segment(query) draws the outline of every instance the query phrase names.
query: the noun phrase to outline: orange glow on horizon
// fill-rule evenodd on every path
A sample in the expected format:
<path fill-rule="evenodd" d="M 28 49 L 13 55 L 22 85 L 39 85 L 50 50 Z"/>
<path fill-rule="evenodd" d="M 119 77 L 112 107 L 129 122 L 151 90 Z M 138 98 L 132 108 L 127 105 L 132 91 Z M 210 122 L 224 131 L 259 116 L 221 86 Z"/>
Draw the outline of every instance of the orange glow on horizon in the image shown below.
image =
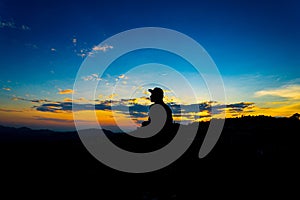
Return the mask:
<path fill-rule="evenodd" d="M 30 127 L 60 127 L 64 128 L 69 127 L 74 127 L 74 119 L 72 111 L 55 110 L 55 106 L 52 112 L 43 112 L 35 110 L 32 106 L 32 102 L 27 102 L 11 101 L 13 104 L 4 109 L 5 108 L 0 108 L 0 123 L 3 125 L 9 125 L 18 126 L 22 125 Z M 277 117 L 289 117 L 296 113 L 300 113 L 300 102 L 295 101 L 288 101 L 280 102 L 278 101 L 261 103 L 258 105 L 254 104 L 251 106 L 244 108 L 242 112 L 233 110 L 226 108 L 226 118 L 232 118 L 251 115 L 253 116 L 263 115 Z M 86 124 L 86 126 L 92 125 L 95 118 L 103 127 L 119 126 L 133 128 L 141 125 L 136 121 L 143 121 L 147 120 L 147 117 L 140 118 L 142 117 L 132 119 L 127 115 L 121 112 L 116 111 L 100 110 L 92 111 L 94 110 L 85 110 L 81 111 L 77 111 L 80 117 L 78 119 L 82 124 Z M 207 110 L 197 113 L 188 113 L 187 115 L 183 114 L 182 116 L 174 115 L 173 118 L 175 122 L 190 123 L 194 121 L 208 121 L 212 118 Z M 149 99 L 145 97 L 133 99 L 127 103 L 131 104 L 150 105 Z M 64 102 L 70 102 L 71 99 L 65 97 Z M 215 115 L 214 118 L 223 117 L 220 115 Z"/>

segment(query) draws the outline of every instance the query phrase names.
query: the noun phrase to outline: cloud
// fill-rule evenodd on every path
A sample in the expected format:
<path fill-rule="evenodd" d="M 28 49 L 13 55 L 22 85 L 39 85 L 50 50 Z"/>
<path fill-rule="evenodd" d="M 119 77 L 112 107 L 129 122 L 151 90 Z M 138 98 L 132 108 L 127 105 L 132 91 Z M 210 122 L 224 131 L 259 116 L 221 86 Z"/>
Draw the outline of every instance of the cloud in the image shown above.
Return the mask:
<path fill-rule="evenodd" d="M 279 88 L 266 90 L 263 90 L 255 92 L 255 97 L 260 97 L 269 95 L 271 96 L 275 96 L 287 98 L 297 100 L 295 99 L 300 99 L 300 85 L 296 84 L 291 84 L 293 85 L 286 85 Z"/>
<path fill-rule="evenodd" d="M 105 44 L 105 45 L 102 46 L 100 45 L 95 46 L 91 49 L 94 51 L 100 51 L 105 52 L 110 49 L 113 49 L 113 46 Z"/>
<path fill-rule="evenodd" d="M 122 82 L 120 82 L 124 85 L 128 84 L 127 83 L 126 79 L 127 81 L 128 79 L 128 77 L 123 74 L 120 75 L 115 78 L 114 78 L 116 82 L 120 80 L 121 81 L 122 79 Z"/>
<path fill-rule="evenodd" d="M 7 20 L 2 20 L 0 17 L 0 29 L 2 28 L 17 29 L 27 31 L 31 30 L 31 28 L 29 26 L 25 25 L 19 25 L 15 23 L 13 19 Z"/>
<path fill-rule="evenodd" d="M 194 112 L 198 109 L 201 112 L 206 110 L 210 112 L 211 110 L 211 106 L 212 106 L 210 102 L 204 102 L 202 103 L 194 104 L 182 105 L 177 105 L 177 107 L 178 113 L 181 109 L 182 112 L 191 113 L 189 112 Z M 178 106 L 180 106 L 180 108 L 178 108 Z"/>
<path fill-rule="evenodd" d="M 30 100 L 31 102 L 35 103 L 39 103 L 50 102 L 48 100 L 44 99 L 40 99 L 36 100 Z"/>
<path fill-rule="evenodd" d="M 73 94 L 74 91 L 71 89 L 67 89 L 63 90 L 59 88 L 58 90 L 59 90 L 58 94 Z"/>
<path fill-rule="evenodd" d="M 49 118 L 37 116 L 33 116 L 35 120 L 45 121 L 60 122 L 64 122 L 62 123 L 69 122 L 74 122 L 74 120 L 66 119 L 53 118 Z"/>
<path fill-rule="evenodd" d="M 5 87 L 1 89 L 8 91 L 11 91 L 11 88 Z"/>
<path fill-rule="evenodd" d="M 31 30 L 30 27 L 29 27 L 25 25 L 21 25 L 20 29 L 21 27 L 21 29 L 26 31 Z"/>
<path fill-rule="evenodd" d="M 149 105 L 144 105 L 136 104 L 130 105 L 128 104 L 129 100 L 113 101 L 107 100 L 96 104 L 81 104 L 69 102 L 55 102 L 43 104 L 39 106 L 34 106 L 34 107 L 37 111 L 46 112 L 58 113 L 65 112 L 72 112 L 72 108 L 76 111 L 100 110 L 105 111 L 113 111 L 127 115 L 129 115 L 135 118 L 139 118 L 148 116 Z"/>
<path fill-rule="evenodd" d="M 254 103 L 250 102 L 243 102 L 231 104 L 223 105 L 225 104 L 217 104 L 217 102 L 213 101 L 207 101 L 209 102 L 204 102 L 196 104 L 184 104 L 182 105 L 174 103 L 169 103 L 169 105 L 174 115 L 191 116 L 205 117 L 212 116 L 212 114 L 219 114 L 223 112 L 225 110 L 226 112 L 233 113 L 238 113 L 251 112 L 251 109 L 254 108 Z M 206 114 L 204 115 L 199 115 L 195 112 Z"/>
<path fill-rule="evenodd" d="M 249 112 L 252 112 L 249 109 L 254 107 L 254 103 L 250 102 L 240 102 L 242 103 L 238 103 L 226 105 L 226 108 L 230 108 L 226 110 L 230 112 L 236 112 L 234 113 L 241 112 L 245 112 L 246 109 L 248 113 Z"/>
<path fill-rule="evenodd" d="M 255 105 L 254 104 L 253 102 L 242 102 L 238 103 L 230 104 L 226 105 L 226 107 L 233 108 L 245 108 L 251 106 Z"/>
<path fill-rule="evenodd" d="M 17 100 L 28 101 L 34 103 L 38 103 L 53 102 L 47 99 L 29 99 L 18 97 L 14 97 L 10 100 L 17 101 Z"/>
<path fill-rule="evenodd" d="M 103 99 L 104 97 L 104 95 L 103 94 L 99 94 L 98 97 L 99 99 Z"/>
<path fill-rule="evenodd" d="M 9 20 L 1 20 L 0 23 L 0 28 L 7 28 L 16 29 L 17 27 L 13 19 Z"/>
<path fill-rule="evenodd" d="M 33 106 L 37 111 L 57 113 L 77 111 L 91 111 L 96 110 L 107 111 L 111 111 L 122 114 L 126 117 L 133 119 L 138 121 L 148 116 L 150 102 L 148 98 L 144 97 L 139 98 L 115 100 L 95 101 L 93 103 L 75 102 L 68 98 L 67 97 L 64 102 L 57 102 L 45 103 L 39 106 Z M 219 114 L 225 111 L 233 116 L 236 116 L 245 113 L 253 112 L 254 103 L 250 102 L 242 102 L 224 105 L 213 101 L 209 101 L 196 104 L 186 104 L 182 105 L 174 103 L 168 103 L 169 107 L 170 107 L 175 118 L 180 117 L 182 122 L 192 122 L 196 120 L 209 118 L 212 117 L 212 114 Z"/>
<path fill-rule="evenodd" d="M 148 116 L 149 106 L 142 105 L 138 104 L 134 104 L 133 106 L 129 106 L 127 109 L 129 110 L 130 115 L 136 118 L 148 117 L 146 116 Z"/>
<path fill-rule="evenodd" d="M 102 80 L 99 76 L 98 74 L 93 74 L 89 75 L 81 78 L 85 81 L 98 81 Z"/>
<path fill-rule="evenodd" d="M 79 56 L 83 58 L 87 56 L 87 55 L 91 55 L 93 54 L 89 51 L 91 50 L 87 48 L 83 48 L 78 51 L 76 49 L 75 52 L 79 52 L 77 54 L 77 56 Z"/>
<path fill-rule="evenodd" d="M 84 58 L 88 56 L 91 57 L 98 52 L 106 52 L 109 50 L 113 49 L 114 47 L 111 45 L 106 44 L 102 45 L 96 45 L 91 48 L 91 47 L 87 45 L 87 42 L 80 41 L 75 37 L 73 37 L 72 40 L 73 47 L 73 51 L 76 55 L 81 57 Z"/>
<path fill-rule="evenodd" d="M 121 75 L 119 75 L 118 78 L 121 79 L 125 78 L 125 75 L 123 74 Z"/>
<path fill-rule="evenodd" d="M 81 104 L 69 102 L 53 102 L 51 103 L 43 104 L 39 106 L 34 106 L 33 109 L 34 107 L 37 111 L 46 112 L 51 112 L 56 113 L 67 112 L 71 112 L 72 110 L 72 108 L 76 111 L 98 110 L 111 110 L 111 106 L 108 105 L 108 102 L 103 102 L 99 104 Z"/>
<path fill-rule="evenodd" d="M 77 43 L 77 38 L 74 37 L 72 40 L 72 42 L 75 46 Z"/>
<path fill-rule="evenodd" d="M 0 108 L 0 112 L 22 112 L 24 111 L 16 110 L 8 109 L 4 109 Z"/>
<path fill-rule="evenodd" d="M 151 93 L 146 90 L 144 90 L 143 89 L 142 94 L 147 95 L 149 95 Z"/>
<path fill-rule="evenodd" d="M 67 102 L 72 102 L 72 99 L 70 98 L 64 98 L 64 100 L 62 101 Z"/>
<path fill-rule="evenodd" d="M 25 99 L 17 97 L 13 97 L 10 99 L 14 101 L 21 100 L 25 100 Z"/>
<path fill-rule="evenodd" d="M 78 53 L 77 55 L 80 57 L 84 58 L 86 55 L 86 53 Z"/>
<path fill-rule="evenodd" d="M 150 106 L 148 105 L 151 104 L 150 99 L 148 97 L 142 96 L 143 97 L 128 99 L 121 99 L 120 102 L 121 104 L 126 105 L 133 105 L 135 104 L 146 105 Z"/>
<path fill-rule="evenodd" d="M 52 112 L 56 113 L 59 112 L 59 113 L 65 111 L 70 112 L 68 111 L 72 111 L 72 103 L 70 102 L 58 102 L 56 103 L 51 103 L 43 104 L 40 106 L 35 106 L 32 108 L 36 108 L 37 111 L 46 112 Z"/>
<path fill-rule="evenodd" d="M 25 46 L 25 47 L 33 49 L 38 49 L 38 46 L 35 44 L 30 43 L 26 43 Z"/>
<path fill-rule="evenodd" d="M 130 117 L 131 119 L 140 120 L 148 116 L 150 101 L 148 97 L 143 96 L 143 97 L 129 99 L 111 100 L 88 100 L 81 98 L 82 99 L 73 100 L 73 102 L 71 98 L 64 98 L 63 101 L 51 101 L 47 99 L 30 99 L 18 97 L 13 97 L 12 100 L 19 100 L 28 101 L 34 103 L 40 103 L 40 105 L 36 105 L 32 107 L 36 110 L 41 112 L 62 113 L 67 112 L 65 113 L 76 111 L 91 111 L 95 110 L 104 111 L 111 111 L 122 114 L 126 117 Z M 240 115 L 246 113 L 257 111 L 258 107 L 256 107 L 254 103 L 250 102 L 241 102 L 224 105 L 214 101 L 209 101 L 205 102 L 191 104 L 180 104 L 173 102 L 167 103 L 171 109 L 175 118 L 179 117 L 181 121 L 191 122 L 194 120 L 203 119 L 211 117 L 221 113 L 225 111 L 229 114 L 231 114 L 227 116 L 235 116 Z M 5 109 L 0 110 L 5 112 Z M 111 96 L 113 99 L 114 94 Z M 6 110 L 8 112 L 10 111 Z"/>

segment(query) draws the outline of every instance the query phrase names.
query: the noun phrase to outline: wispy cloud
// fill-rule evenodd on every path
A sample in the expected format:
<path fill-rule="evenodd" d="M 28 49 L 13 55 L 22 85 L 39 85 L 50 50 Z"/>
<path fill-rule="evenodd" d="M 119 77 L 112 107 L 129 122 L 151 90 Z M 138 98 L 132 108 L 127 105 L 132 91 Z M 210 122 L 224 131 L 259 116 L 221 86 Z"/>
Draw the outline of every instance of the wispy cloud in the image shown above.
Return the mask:
<path fill-rule="evenodd" d="M 24 112 L 20 110 L 8 109 L 4 109 L 0 108 L 0 112 Z"/>
<path fill-rule="evenodd" d="M 31 30 L 29 26 L 23 24 L 21 25 L 16 24 L 14 20 L 15 19 L 4 20 L 0 18 L 0 29 L 3 28 L 17 29 L 26 31 Z"/>
<path fill-rule="evenodd" d="M 78 53 L 76 54 L 79 56 L 83 58 L 87 56 L 89 53 L 88 54 L 89 50 L 90 49 L 80 49 Z"/>
<path fill-rule="evenodd" d="M 19 100 L 26 101 L 34 103 L 41 103 L 52 102 L 50 100 L 46 99 L 30 99 L 19 97 L 14 97 L 10 100 L 16 101 Z"/>
<path fill-rule="evenodd" d="M 18 97 L 12 97 L 11 100 L 15 101 L 22 100 L 20 101 L 25 101 L 34 103 L 38 103 L 42 104 L 47 103 L 52 103 L 57 105 L 64 102 L 68 102 L 81 103 L 92 103 L 90 102 L 94 103 L 96 101 L 92 100 L 88 100 L 84 98 L 73 99 L 69 98 L 64 98 L 63 101 L 57 101 L 46 99 L 33 99 Z M 36 105 L 35 108 L 37 107 Z"/>
<path fill-rule="evenodd" d="M 35 44 L 30 43 L 26 43 L 25 46 L 26 47 L 32 49 L 38 49 L 38 46 Z"/>
<path fill-rule="evenodd" d="M 25 25 L 21 25 L 20 28 L 21 29 L 26 31 L 31 30 L 29 26 Z"/>
<path fill-rule="evenodd" d="M 67 102 L 72 102 L 72 99 L 70 98 L 64 98 L 64 100 L 62 101 Z"/>
<path fill-rule="evenodd" d="M 237 113 L 244 112 L 248 109 L 249 112 L 249 109 L 254 108 L 254 103 L 252 102 L 242 102 L 238 103 L 230 104 L 226 105 L 226 108 L 228 108 L 228 111 L 234 113 L 239 112 Z"/>
<path fill-rule="evenodd" d="M 66 119 L 52 118 L 43 117 L 37 116 L 33 116 L 35 120 L 45 121 L 58 122 L 64 122 L 62 123 L 69 122 L 74 122 L 74 120 L 70 119 Z"/>
<path fill-rule="evenodd" d="M 292 85 L 286 85 L 279 88 L 274 89 L 262 90 L 255 92 L 255 97 L 260 97 L 269 95 L 271 96 L 275 96 L 287 98 L 297 100 L 295 99 L 300 99 L 300 85 L 294 84 Z"/>
<path fill-rule="evenodd" d="M 94 51 L 100 51 L 105 52 L 110 49 L 113 49 L 113 46 L 105 44 L 105 45 L 100 46 L 102 45 L 99 45 L 95 46 L 91 49 Z"/>
<path fill-rule="evenodd" d="M 7 28 L 16 29 L 17 27 L 13 19 L 9 19 L 11 20 L 1 20 L 0 23 L 0 28 Z"/>
<path fill-rule="evenodd" d="M 114 93 L 110 95 L 109 94 L 108 99 L 113 99 L 117 96 L 119 95 Z"/>
<path fill-rule="evenodd" d="M 114 48 L 112 45 L 104 44 L 106 45 L 97 45 L 91 48 L 86 45 L 86 43 L 83 43 L 79 44 L 77 38 L 73 38 L 72 41 L 74 50 L 73 50 L 76 54 L 76 55 L 81 57 L 84 58 L 88 56 L 93 56 L 95 53 L 100 52 L 106 52 Z"/>
<path fill-rule="evenodd" d="M 99 76 L 98 74 L 93 74 L 86 76 L 82 77 L 83 80 L 86 81 L 98 81 L 102 80 Z"/>
<path fill-rule="evenodd" d="M 115 78 L 115 81 L 121 81 L 122 80 L 121 84 L 122 83 L 124 85 L 125 85 L 129 82 L 125 81 L 129 79 L 128 78 L 125 74 L 122 74 L 118 76 Z"/>
<path fill-rule="evenodd" d="M 75 92 L 71 89 L 64 89 L 64 90 L 59 88 L 58 90 L 59 90 L 58 94 L 72 94 Z"/>
<path fill-rule="evenodd" d="M 7 87 L 5 87 L 1 89 L 8 91 L 11 91 L 11 88 Z"/>
<path fill-rule="evenodd" d="M 84 98 L 73 99 L 69 98 L 65 98 L 64 97 L 63 102 L 67 102 L 80 103 L 85 103 L 94 102 L 96 101 L 90 100 L 88 100 Z"/>

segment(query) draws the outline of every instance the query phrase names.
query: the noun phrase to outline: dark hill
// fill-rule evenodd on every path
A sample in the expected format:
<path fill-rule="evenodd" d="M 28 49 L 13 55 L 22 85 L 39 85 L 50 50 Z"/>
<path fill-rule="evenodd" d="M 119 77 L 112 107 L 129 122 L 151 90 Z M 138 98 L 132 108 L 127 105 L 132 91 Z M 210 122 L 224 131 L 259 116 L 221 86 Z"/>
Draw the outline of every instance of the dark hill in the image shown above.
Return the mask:
<path fill-rule="evenodd" d="M 227 119 L 221 136 L 215 147 L 208 156 L 202 159 L 198 159 L 198 153 L 207 129 L 210 122 L 200 122 L 197 137 L 184 155 L 168 167 L 154 172 L 143 174 L 130 174 L 117 171 L 110 168 L 97 161 L 85 148 L 81 142 L 76 132 L 58 132 L 47 130 L 32 130 L 28 128 L 15 128 L 0 126 L 0 142 L 2 182 L 10 189 L 21 189 L 15 183 L 21 184 L 21 188 L 28 190 L 28 188 L 43 188 L 47 192 L 54 193 L 67 185 L 72 187 L 72 194 L 82 187 L 87 187 L 94 191 L 98 191 L 103 195 L 108 195 L 112 198 L 123 199 L 195 199 L 189 196 L 201 196 L 205 194 L 214 195 L 209 189 L 214 188 L 218 190 L 222 189 L 226 191 L 237 190 L 247 193 L 272 192 L 276 194 L 280 191 L 291 195 L 289 190 L 294 187 L 293 181 L 299 180 L 299 169 L 298 159 L 300 136 L 300 121 L 296 118 L 276 118 L 263 116 L 253 117 L 247 117 Z M 122 135 L 106 131 L 107 135 L 117 144 L 130 149 L 133 144 Z M 151 145 L 151 142 L 140 146 L 136 145 L 132 150 L 137 151 L 143 146 Z M 120 192 L 110 192 L 110 189 L 116 190 Z M 266 190 L 268 186 L 272 190 Z"/>

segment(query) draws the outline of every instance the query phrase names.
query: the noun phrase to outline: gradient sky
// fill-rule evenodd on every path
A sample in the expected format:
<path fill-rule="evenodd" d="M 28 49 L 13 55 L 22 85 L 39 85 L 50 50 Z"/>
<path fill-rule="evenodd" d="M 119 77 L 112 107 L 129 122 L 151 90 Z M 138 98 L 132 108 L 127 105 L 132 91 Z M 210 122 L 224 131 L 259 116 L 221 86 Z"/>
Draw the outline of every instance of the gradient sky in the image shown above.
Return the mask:
<path fill-rule="evenodd" d="M 19 127 L 26 126 L 33 128 L 47 128 L 57 130 L 74 130 L 72 113 L 70 109 L 74 82 L 78 69 L 92 50 L 103 52 L 115 50 L 113 46 L 96 46 L 109 37 L 126 30 L 141 27 L 162 27 L 176 30 L 190 36 L 203 46 L 215 62 L 222 76 L 227 97 L 226 108 L 228 117 L 247 115 L 255 115 L 290 116 L 300 110 L 300 2 L 295 0 L 275 1 L 230 1 L 214 0 L 210 1 L 138 0 L 118 1 L 114 0 L 84 1 L 34 1 L 0 0 L 0 64 L 1 68 L 0 79 L 0 124 Z M 96 99 L 76 99 L 76 103 L 84 103 L 81 112 L 91 112 L 88 106 L 98 104 L 97 115 L 102 117 L 103 124 L 108 127 L 114 126 L 110 114 L 105 112 L 108 100 L 115 100 L 115 104 L 119 110 L 115 114 L 126 127 L 126 116 L 123 108 L 130 105 L 136 109 L 131 112 L 136 124 L 147 117 L 147 106 L 151 103 L 145 98 L 149 96 L 145 88 L 139 86 L 139 80 L 143 80 L 155 75 L 170 79 L 170 84 L 180 86 L 173 78 L 172 71 L 167 69 L 155 71 L 158 74 L 152 74 L 148 71 L 132 71 L 126 74 L 126 70 L 131 66 L 155 61 L 171 65 L 178 65 L 180 72 L 186 75 L 197 88 L 197 92 L 201 98 L 194 102 L 190 101 L 188 96 L 176 96 L 176 91 L 166 91 L 166 101 L 173 104 L 174 113 L 178 104 L 185 105 L 186 116 L 180 120 L 188 122 L 209 117 L 209 107 L 219 102 L 211 102 L 203 84 L 189 69 L 188 64 L 168 53 L 151 50 L 144 50 L 119 59 L 103 77 L 93 74 L 81 78 L 87 81 L 99 81 L 99 91 Z M 200 104 L 200 113 L 188 112 L 189 106 L 196 104 Z M 117 82 L 120 88 L 112 96 L 109 92 Z M 131 90 L 136 91 L 128 96 L 125 91 Z M 88 124 L 90 120 L 82 118 L 83 122 Z"/>

